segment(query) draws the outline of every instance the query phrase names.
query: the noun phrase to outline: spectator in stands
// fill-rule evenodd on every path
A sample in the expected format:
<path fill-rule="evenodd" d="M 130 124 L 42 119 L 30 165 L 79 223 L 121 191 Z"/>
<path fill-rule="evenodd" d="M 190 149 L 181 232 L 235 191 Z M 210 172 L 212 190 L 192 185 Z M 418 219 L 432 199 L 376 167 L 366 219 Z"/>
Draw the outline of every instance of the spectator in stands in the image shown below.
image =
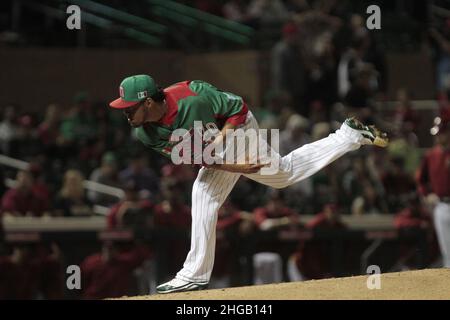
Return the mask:
<path fill-rule="evenodd" d="M 255 108 L 254 114 L 258 119 L 260 124 L 260 128 L 266 129 L 275 128 L 279 128 L 279 118 L 281 113 L 285 106 L 281 104 L 285 103 L 284 102 L 282 97 L 284 94 L 283 92 L 279 92 L 275 90 L 270 90 L 264 95 L 263 100 L 263 104 L 259 107 Z M 289 99 L 289 95 L 287 98 Z"/>
<path fill-rule="evenodd" d="M 332 32 L 324 33 L 315 39 L 315 49 L 308 65 L 309 65 L 307 92 L 308 92 L 306 102 L 309 106 L 309 117 L 312 122 L 324 121 L 328 121 L 332 104 L 338 101 L 337 90 L 337 77 L 336 73 L 337 65 L 335 48 L 332 42 Z M 319 111 L 314 114 L 315 110 Z M 319 115 L 320 119 L 317 119 Z"/>
<path fill-rule="evenodd" d="M 288 264 L 289 277 L 291 281 L 298 281 L 314 279 L 322 279 L 334 276 L 333 271 L 332 259 L 333 255 L 333 242 L 326 239 L 302 240 L 299 244 L 297 250 L 290 258 Z M 306 226 L 307 229 L 314 231 L 321 230 L 333 231 L 346 229 L 346 225 L 341 220 L 338 206 L 334 203 L 329 203 L 324 206 L 322 211 L 315 216 Z"/>
<path fill-rule="evenodd" d="M 34 182 L 32 174 L 28 171 L 18 171 L 16 178 L 17 182 L 15 187 L 7 191 L 2 197 L 1 210 L 3 216 L 7 215 L 18 216 L 42 216 L 48 209 L 49 199 L 42 198 L 42 195 L 33 190 L 33 186 Z"/>
<path fill-rule="evenodd" d="M 231 204 L 231 201 L 226 201 L 218 211 L 218 218 L 216 230 L 216 242 L 215 263 L 214 274 L 210 283 L 211 288 L 220 288 L 229 287 L 232 282 L 232 278 L 239 266 L 239 243 L 244 235 L 250 233 L 252 226 L 248 223 L 252 223 L 250 214 L 246 214 Z"/>
<path fill-rule="evenodd" d="M 147 165 L 147 161 L 146 157 L 138 152 L 137 152 L 133 154 L 132 153 L 129 163 L 128 167 L 123 170 L 119 173 L 119 179 L 121 183 L 125 183 L 129 181 L 133 181 L 140 192 L 144 194 L 147 198 L 151 199 L 157 195 L 159 191 L 159 180 L 155 172 Z"/>
<path fill-rule="evenodd" d="M 340 165 L 336 164 L 333 164 L 326 168 L 311 178 L 311 182 L 313 190 L 310 200 L 311 203 L 307 206 L 309 214 L 313 214 L 321 210 L 323 206 L 331 201 L 335 201 L 339 199 L 340 193 Z"/>
<path fill-rule="evenodd" d="M 73 106 L 62 119 L 60 124 L 59 145 L 61 149 L 60 155 L 61 159 L 65 166 L 74 167 L 84 167 L 84 173 L 87 174 L 87 172 L 90 168 L 90 163 L 83 162 L 81 163 L 78 161 L 80 157 L 80 152 L 82 152 L 82 157 L 87 159 L 86 153 L 90 150 L 88 150 L 97 139 L 97 133 L 98 125 L 97 120 L 93 111 L 91 105 L 87 92 L 78 92 L 73 99 Z"/>
<path fill-rule="evenodd" d="M 62 121 L 60 129 L 60 132 L 64 140 L 69 143 L 79 141 L 88 140 L 95 137 L 97 132 L 97 124 L 88 94 L 85 92 L 78 92 L 73 99 L 74 104 L 70 112 Z"/>
<path fill-rule="evenodd" d="M 174 179 L 179 183 L 192 183 L 195 178 L 195 173 L 193 169 L 192 171 L 192 168 L 188 166 L 181 166 L 175 165 L 172 163 L 166 163 L 161 169 L 161 171 L 162 177 L 166 177 L 169 178 Z"/>
<path fill-rule="evenodd" d="M 118 188 L 120 186 L 120 182 L 118 176 L 118 165 L 116 155 L 112 152 L 107 152 L 102 156 L 101 166 L 95 169 L 91 174 L 89 179 L 92 181 L 114 187 Z M 117 202 L 117 197 L 96 191 L 90 190 L 88 193 L 88 198 L 92 203 L 108 207 Z"/>
<path fill-rule="evenodd" d="M 416 133 L 420 122 L 419 114 L 414 110 L 407 90 L 402 88 L 397 91 L 396 98 L 397 96 L 397 101 L 393 117 L 394 121 L 395 131 L 397 131 L 400 136 L 408 137 L 408 135 Z"/>
<path fill-rule="evenodd" d="M 392 137 L 387 150 L 391 158 L 402 158 L 404 162 L 405 170 L 413 176 L 417 168 L 420 164 L 422 153 L 419 147 L 419 143 L 418 134 L 420 133 L 419 126 L 421 122 L 421 118 L 417 111 L 413 107 L 408 90 L 404 88 L 401 88 L 397 90 L 396 96 L 397 100 L 394 112 L 392 116 L 394 127 L 392 131 Z"/>
<path fill-rule="evenodd" d="M 365 64 L 364 58 L 366 54 L 369 47 L 369 43 L 366 37 L 356 36 L 358 37 L 353 38 L 350 46 L 342 55 L 339 62 L 338 69 L 338 90 L 339 96 L 343 99 L 345 99 L 353 84 L 359 72 Z"/>
<path fill-rule="evenodd" d="M 0 256 L 0 300 L 18 299 L 22 300 L 37 299 L 63 299 L 63 282 L 62 275 L 63 273 L 59 249 L 56 244 L 52 244 L 50 252 L 43 247 L 35 243 L 23 242 L 12 243 L 12 254 L 5 256 Z"/>
<path fill-rule="evenodd" d="M 222 10 L 223 15 L 227 20 L 231 20 L 239 23 L 248 24 L 249 22 L 249 18 L 247 12 L 247 1 L 245 0 L 230 0 L 225 3 Z"/>
<path fill-rule="evenodd" d="M 295 227 L 299 220 L 298 213 L 289 208 L 284 205 L 285 197 L 284 193 L 278 190 L 274 189 L 270 191 L 269 199 L 266 205 L 263 207 L 256 208 L 253 212 L 254 214 L 254 219 L 255 223 L 259 230 L 265 231 L 277 229 L 282 228 L 290 228 Z"/>
<path fill-rule="evenodd" d="M 101 299 L 119 297 L 127 295 L 138 294 L 133 290 L 136 285 L 132 283 L 136 281 L 133 277 L 133 271 L 144 263 L 143 262 L 151 257 L 151 252 L 145 245 L 134 245 L 129 241 L 110 240 L 105 240 L 102 247 L 102 251 L 86 257 L 81 264 L 81 274 L 82 278 L 81 287 L 83 299 Z"/>
<path fill-rule="evenodd" d="M 236 205 L 242 210 L 248 211 L 252 212 L 255 208 L 261 206 L 261 199 L 265 199 L 267 192 L 267 187 L 253 181 L 249 179 L 239 179 L 230 195 L 230 199 L 232 203 Z"/>
<path fill-rule="evenodd" d="M 291 97 L 290 94 L 284 91 L 270 90 L 265 94 L 264 99 L 264 103 L 262 108 L 257 108 L 254 111 L 255 116 L 259 119 L 260 128 L 269 129 L 278 129 L 282 130 L 284 127 L 287 119 L 293 114 Z"/>
<path fill-rule="evenodd" d="M 33 178 L 33 186 L 32 188 L 34 193 L 40 197 L 44 202 L 46 204 L 44 204 L 46 208 L 50 208 L 51 191 L 50 190 L 43 176 L 43 171 L 42 167 L 39 163 L 35 162 L 31 162 L 29 166 L 29 171 L 31 174 Z"/>
<path fill-rule="evenodd" d="M 70 169 L 65 172 L 62 187 L 54 202 L 54 214 L 57 216 L 73 217 L 80 216 L 88 216 L 93 215 L 92 204 L 86 196 L 84 189 L 84 178 L 80 171 L 72 169 Z"/>
<path fill-rule="evenodd" d="M 324 57 L 324 53 L 333 47 L 330 42 L 334 35 L 342 27 L 342 22 L 340 18 L 329 14 L 330 8 L 320 7 L 313 10 L 308 10 L 294 16 L 293 19 L 299 27 L 300 44 L 305 64 L 309 67 L 317 61 L 319 61 L 321 56 Z"/>
<path fill-rule="evenodd" d="M 135 182 L 131 180 L 126 182 L 124 186 L 125 198 L 121 201 L 112 207 L 107 215 L 107 225 L 109 229 L 119 229 L 128 227 L 132 228 L 139 225 L 142 227 L 151 227 L 153 224 L 153 205 L 148 199 L 139 199 L 139 191 Z"/>
<path fill-rule="evenodd" d="M 289 22 L 283 26 L 282 32 L 283 38 L 272 48 L 272 67 L 271 72 L 272 86 L 275 90 L 287 92 L 290 96 L 291 100 L 295 105 L 293 106 L 296 112 L 297 112 L 304 116 L 308 116 L 308 110 L 306 109 L 305 94 L 307 72 L 306 68 L 299 45 L 299 33 L 297 25 L 293 22 Z"/>
<path fill-rule="evenodd" d="M 161 183 L 162 189 L 162 201 L 154 206 L 154 219 L 155 227 L 159 230 L 166 230 L 168 234 L 172 234 L 164 242 L 164 247 L 171 252 L 170 256 L 166 262 L 167 271 L 166 275 L 169 276 L 178 270 L 180 264 L 182 264 L 189 250 L 188 234 L 191 227 L 191 213 L 190 209 L 183 201 L 183 188 L 176 180 L 169 178 L 164 178 Z M 177 232 L 173 233 L 174 227 Z"/>
<path fill-rule="evenodd" d="M 307 228 L 324 230 L 329 229 L 342 229 L 346 228 L 345 224 L 341 220 L 340 210 L 339 206 L 335 203 L 329 203 L 325 204 L 321 212 L 317 213 L 315 217 L 310 221 L 306 225 Z"/>
<path fill-rule="evenodd" d="M 281 282 L 283 278 L 282 265 L 282 261 L 288 257 L 290 253 L 290 248 L 285 245 L 278 237 L 279 232 L 286 231 L 293 231 L 304 226 L 300 222 L 298 213 L 285 205 L 286 199 L 284 190 L 269 189 L 269 194 L 265 196 L 268 200 L 264 207 L 258 207 L 253 210 L 253 218 L 256 231 L 266 232 L 265 236 L 259 237 L 253 249 L 254 283 L 257 284 Z"/>
<path fill-rule="evenodd" d="M 162 180 L 169 178 L 175 180 L 177 183 L 177 187 L 181 189 L 181 195 L 184 199 L 183 203 L 189 204 L 191 201 L 191 195 L 190 195 L 193 182 L 195 180 L 196 174 L 195 170 L 190 166 L 183 166 L 175 165 L 172 163 L 168 163 L 163 165 L 161 169 Z"/>
<path fill-rule="evenodd" d="M 37 126 L 37 136 L 42 147 L 41 153 L 39 156 L 39 162 L 43 172 L 41 174 L 49 184 L 52 192 L 54 192 L 53 186 L 60 185 L 62 173 L 60 170 L 62 163 L 61 161 L 67 156 L 64 149 L 62 139 L 59 133 L 59 130 L 61 122 L 61 106 L 54 104 L 49 104 L 46 110 L 44 120 Z"/>
<path fill-rule="evenodd" d="M 350 32 L 351 30 L 350 40 L 356 38 L 360 37 L 364 37 L 368 32 L 368 30 L 365 25 L 365 20 L 361 15 L 357 14 L 352 14 L 350 18 Z"/>
<path fill-rule="evenodd" d="M 326 137 L 331 133 L 331 124 L 327 122 L 323 121 L 321 122 L 316 123 L 312 126 L 311 133 L 311 137 L 312 141 L 317 141 L 313 139 L 316 139 L 318 140 Z"/>
<path fill-rule="evenodd" d="M 93 108 L 95 111 L 95 117 L 98 123 L 97 130 L 96 140 L 93 147 L 92 157 L 91 157 L 90 161 L 97 164 L 103 155 L 105 153 L 109 150 L 113 150 L 116 152 L 116 156 L 120 155 L 120 152 L 114 149 L 122 149 L 118 147 L 127 142 L 123 141 L 120 145 L 124 133 L 129 133 L 129 128 L 124 128 L 124 121 L 120 121 L 115 114 L 108 112 L 108 110 L 104 108 L 106 102 L 102 101 L 98 101 L 93 104 Z"/>
<path fill-rule="evenodd" d="M 47 148 L 51 148 L 58 143 L 59 134 L 60 118 L 60 109 L 61 107 L 55 104 L 50 104 L 47 108 L 45 114 L 44 120 L 39 124 L 38 129 L 38 135 L 40 139 L 42 144 Z"/>
<path fill-rule="evenodd" d="M 309 143 L 312 140 L 308 133 L 309 127 L 309 122 L 306 118 L 301 116 L 302 115 L 294 114 L 289 117 L 284 131 L 280 135 L 280 154 L 285 155 L 299 146 Z"/>
<path fill-rule="evenodd" d="M 401 270 L 417 269 L 424 266 L 419 263 L 425 263 L 426 266 L 434 262 L 439 253 L 439 249 L 433 227 L 431 214 L 423 203 L 422 204 L 417 193 L 411 193 L 406 207 L 401 210 L 395 215 L 394 224 L 395 228 L 400 232 L 401 238 L 399 259 L 397 263 L 397 268 Z M 424 249 L 427 252 L 420 252 L 422 256 L 426 256 L 427 261 L 418 261 L 418 254 L 420 249 Z M 416 234 L 419 232 L 426 232 L 425 237 L 421 238 L 419 235 L 412 238 L 407 235 Z M 426 249 L 417 241 L 426 241 Z"/>
<path fill-rule="evenodd" d="M 432 208 L 435 228 L 443 260 L 444 267 L 450 267 L 450 118 L 445 118 L 446 114 L 441 114 L 441 118 L 435 120 L 435 126 L 431 129 L 431 133 L 435 135 L 436 145 L 427 152 L 417 172 L 416 179 L 418 186 L 418 190 L 428 205 Z"/>
<path fill-rule="evenodd" d="M 184 204 L 182 196 L 182 187 L 175 179 L 165 178 L 162 182 L 162 201 L 156 205 L 154 209 L 155 213 L 155 224 L 161 226 L 173 226 L 183 228 L 190 227 L 191 219 L 190 208 Z"/>
<path fill-rule="evenodd" d="M 5 108 L 3 114 L 2 120 L 0 123 L 0 151 L 6 155 L 10 155 L 12 144 L 11 146 L 12 141 L 16 138 L 17 132 L 17 126 L 15 122 L 16 117 L 17 107 L 11 105 L 6 107 Z"/>
<path fill-rule="evenodd" d="M 374 123 L 375 112 L 372 100 L 375 93 L 375 89 L 373 86 L 373 80 L 376 76 L 377 73 L 373 66 L 368 64 L 364 64 L 354 71 L 356 74 L 354 80 L 351 85 L 349 90 L 345 96 L 345 102 L 350 116 L 355 116 L 365 122 Z"/>
<path fill-rule="evenodd" d="M 43 151 L 42 144 L 39 138 L 38 138 L 36 129 L 34 123 L 34 121 L 31 115 L 26 114 L 18 118 L 18 122 L 17 133 L 15 137 L 14 142 L 10 150 L 12 157 L 27 161 L 30 161 L 36 158 Z"/>
<path fill-rule="evenodd" d="M 384 214 L 389 213 L 388 209 L 384 201 L 381 196 L 377 191 L 375 187 L 367 180 L 362 183 L 362 194 L 354 199 L 352 203 L 351 210 L 352 214 L 357 216 L 365 214 Z"/>
<path fill-rule="evenodd" d="M 285 129 L 280 134 L 280 154 L 285 155 L 292 150 L 312 141 L 308 132 L 309 130 L 309 121 L 305 118 L 297 114 L 292 114 L 287 121 Z M 286 205 L 294 209 L 298 212 L 305 212 L 309 209 L 305 208 L 312 202 L 310 197 L 312 196 L 313 191 L 312 178 L 308 178 L 298 183 L 288 187 L 284 191 L 286 195 Z"/>
<path fill-rule="evenodd" d="M 394 224 L 396 228 L 413 228 L 415 227 L 426 228 L 430 227 L 431 223 L 431 216 L 426 207 L 422 205 L 419 198 L 416 194 L 412 193 L 409 197 L 409 202 L 407 206 L 399 211 L 396 215 L 394 220 Z"/>
<path fill-rule="evenodd" d="M 335 163 L 320 171 L 314 176 L 310 177 L 312 192 L 309 203 L 304 203 L 304 213 L 314 214 L 316 212 L 320 211 L 326 203 L 336 200 L 338 197 L 340 174 L 341 170 L 339 169 L 342 164 L 340 163 Z M 331 125 L 327 122 L 321 122 L 314 124 L 311 135 L 313 141 L 321 139 L 327 136 L 331 133 Z"/>
<path fill-rule="evenodd" d="M 386 200 L 389 208 L 389 212 L 397 212 L 400 208 L 405 206 L 406 202 L 412 192 L 413 193 L 415 190 L 415 182 L 413 176 L 406 172 L 404 168 L 404 162 L 403 158 L 399 157 L 395 157 L 393 158 L 389 158 L 389 166 L 387 171 L 382 174 L 381 180 L 383 184 L 386 196 Z"/>
<path fill-rule="evenodd" d="M 277 25 L 289 19 L 290 16 L 289 13 L 284 5 L 283 1 L 279 0 L 253 0 L 249 3 L 248 10 L 248 14 L 249 18 L 253 21 L 257 27 L 262 28 L 269 26 Z"/>
<path fill-rule="evenodd" d="M 72 168 L 76 166 L 84 175 L 89 175 L 94 169 L 98 167 L 99 163 L 104 152 L 106 151 L 104 147 L 105 146 L 104 139 L 99 134 L 98 138 L 87 140 L 80 141 L 78 148 L 78 157 L 79 161 L 76 165 L 72 160 L 70 163 Z M 99 131 L 101 130 L 99 125 Z"/>
<path fill-rule="evenodd" d="M 445 24 L 443 28 L 443 33 L 439 32 L 438 30 L 434 28 L 430 29 L 430 33 L 431 37 L 435 40 L 439 49 L 436 69 L 437 81 L 437 88 L 439 92 L 444 92 L 450 90 L 450 19 L 447 19 Z"/>
<path fill-rule="evenodd" d="M 402 158 L 404 163 L 404 169 L 409 175 L 414 176 L 417 168 L 420 164 L 422 156 L 422 152 L 417 143 L 418 142 L 412 142 L 402 137 L 395 139 L 391 140 L 389 145 L 387 149 L 388 154 L 390 158 Z"/>
<path fill-rule="evenodd" d="M 362 155 L 356 155 L 352 160 L 350 168 L 343 174 L 342 183 L 342 199 L 346 199 L 342 202 L 347 203 L 349 207 L 355 206 L 355 213 L 352 208 L 350 211 L 356 214 L 363 214 L 362 209 L 365 203 L 364 196 L 364 192 L 377 198 L 377 191 L 376 187 L 379 183 L 378 176 L 371 171 L 370 167 L 367 163 L 367 158 Z M 377 212 L 382 209 L 378 209 Z"/>

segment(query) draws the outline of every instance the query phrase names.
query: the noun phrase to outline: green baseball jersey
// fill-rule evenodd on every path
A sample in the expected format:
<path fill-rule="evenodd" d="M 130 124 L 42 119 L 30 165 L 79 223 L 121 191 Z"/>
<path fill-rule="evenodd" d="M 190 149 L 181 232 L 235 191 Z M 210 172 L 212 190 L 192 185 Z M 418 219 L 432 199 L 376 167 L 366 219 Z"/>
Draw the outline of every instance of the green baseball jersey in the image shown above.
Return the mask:
<path fill-rule="evenodd" d="M 179 129 L 185 129 L 189 131 L 194 127 L 194 121 L 201 121 L 203 126 L 214 125 L 220 130 L 226 122 L 238 126 L 244 123 L 248 112 L 248 108 L 241 97 L 228 92 L 221 91 L 210 84 L 199 80 L 181 82 L 164 89 L 166 103 L 168 108 L 167 112 L 164 117 L 157 122 L 147 123 L 141 127 L 135 128 L 134 132 L 136 136 L 143 144 L 170 158 L 171 151 L 175 143 L 169 140 L 174 130 Z"/>

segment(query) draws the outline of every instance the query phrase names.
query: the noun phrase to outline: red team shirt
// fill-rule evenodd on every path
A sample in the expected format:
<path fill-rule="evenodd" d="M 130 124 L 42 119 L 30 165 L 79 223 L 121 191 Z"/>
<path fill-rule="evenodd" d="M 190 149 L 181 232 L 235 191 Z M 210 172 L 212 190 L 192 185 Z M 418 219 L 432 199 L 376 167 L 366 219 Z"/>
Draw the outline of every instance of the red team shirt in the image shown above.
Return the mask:
<path fill-rule="evenodd" d="M 427 152 L 416 175 L 416 179 L 418 183 L 418 189 L 421 195 L 426 195 L 433 192 L 440 197 L 450 197 L 450 150 L 445 150 L 440 146 L 436 146 Z"/>

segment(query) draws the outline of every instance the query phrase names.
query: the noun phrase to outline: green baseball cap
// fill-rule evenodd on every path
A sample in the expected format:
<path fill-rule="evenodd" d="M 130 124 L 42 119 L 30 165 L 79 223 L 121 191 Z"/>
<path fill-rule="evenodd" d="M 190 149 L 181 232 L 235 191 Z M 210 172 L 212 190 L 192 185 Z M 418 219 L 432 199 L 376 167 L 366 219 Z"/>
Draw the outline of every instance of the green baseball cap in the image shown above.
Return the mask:
<path fill-rule="evenodd" d="M 126 78 L 122 81 L 119 88 L 120 98 L 115 100 L 110 103 L 110 107 L 118 109 L 128 108 L 145 99 L 151 96 L 156 93 L 158 89 L 156 84 L 153 78 L 147 75 L 135 75 Z"/>

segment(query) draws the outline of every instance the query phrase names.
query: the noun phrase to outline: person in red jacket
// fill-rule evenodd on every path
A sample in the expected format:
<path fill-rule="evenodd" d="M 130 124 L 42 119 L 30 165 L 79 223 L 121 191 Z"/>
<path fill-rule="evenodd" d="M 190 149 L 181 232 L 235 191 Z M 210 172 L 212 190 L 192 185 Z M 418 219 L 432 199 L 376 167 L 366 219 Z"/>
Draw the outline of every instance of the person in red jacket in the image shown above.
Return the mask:
<path fill-rule="evenodd" d="M 422 231 L 426 232 L 427 259 L 426 263 L 428 264 L 433 262 L 439 255 L 439 251 L 435 234 L 433 228 L 432 218 L 428 209 L 420 202 L 420 198 L 415 194 L 410 196 L 409 204 L 395 215 L 394 222 L 395 228 L 401 232 L 407 233 L 411 231 Z M 418 269 L 417 261 L 418 245 L 414 238 L 401 238 L 399 259 L 398 264 L 400 270 L 411 269 Z"/>
<path fill-rule="evenodd" d="M 32 174 L 28 171 L 19 171 L 17 174 L 17 185 L 13 188 L 9 189 L 3 196 L 1 200 L 1 212 L 3 215 L 24 216 L 41 216 L 48 208 L 49 199 L 45 199 L 33 189 L 34 182 Z"/>
<path fill-rule="evenodd" d="M 410 205 L 404 208 L 397 213 L 394 219 L 394 225 L 397 229 L 408 228 L 428 228 L 432 222 L 431 217 L 427 209 L 422 205 L 418 199 L 413 199 L 410 204 Z"/>
<path fill-rule="evenodd" d="M 59 249 L 56 244 L 52 244 L 50 250 L 41 244 L 28 241 L 16 241 L 12 244 L 12 251 L 10 255 L 0 256 L 0 300 L 11 299 L 18 299 L 22 300 L 29 299 L 63 299 L 63 272 Z"/>
<path fill-rule="evenodd" d="M 285 192 L 273 188 L 270 194 L 267 204 L 263 207 L 256 208 L 253 212 L 254 217 L 253 219 L 257 230 L 270 233 L 258 238 L 253 258 L 254 272 L 254 284 L 264 284 L 278 282 L 285 276 L 284 269 L 280 272 L 282 261 L 287 260 L 290 254 L 292 249 L 276 236 L 277 233 L 285 231 L 294 231 L 302 226 L 299 220 L 299 214 L 295 211 L 285 205 Z M 264 256 L 268 253 L 270 255 Z"/>
<path fill-rule="evenodd" d="M 319 213 L 310 221 L 306 224 L 306 228 L 315 229 L 321 228 L 322 229 L 342 229 L 346 228 L 345 224 L 341 221 L 340 216 L 339 209 L 337 205 L 333 203 L 329 203 L 324 206 L 323 211 Z"/>
<path fill-rule="evenodd" d="M 118 229 L 135 226 L 138 221 L 143 222 L 149 226 L 152 224 L 152 213 L 153 205 L 148 199 L 139 199 L 139 195 L 137 185 L 132 181 L 130 181 L 125 184 L 124 190 L 125 194 L 125 198 L 111 208 L 107 215 L 107 225 L 108 229 Z"/>
<path fill-rule="evenodd" d="M 189 230 L 191 222 L 190 206 L 185 205 L 183 199 L 183 187 L 181 183 L 174 179 L 173 179 L 167 177 L 162 180 L 161 184 L 162 192 L 162 201 L 155 205 L 154 210 L 154 221 L 156 226 L 175 227 Z"/>
<path fill-rule="evenodd" d="M 216 229 L 216 234 L 217 240 L 216 245 L 215 260 L 214 275 L 211 280 L 209 288 L 219 288 L 228 287 L 232 284 L 234 272 L 238 268 L 239 251 L 238 249 L 242 240 L 242 236 L 250 231 L 251 226 L 247 223 L 252 223 L 250 213 L 245 213 L 240 210 L 229 201 L 227 199 L 218 212 L 218 219 Z"/>
<path fill-rule="evenodd" d="M 158 245 L 158 251 L 163 251 L 170 252 L 170 254 L 164 254 L 167 260 L 163 262 L 165 274 L 163 277 L 168 277 L 178 269 L 179 265 L 183 263 L 185 257 L 189 250 L 189 245 L 186 239 L 191 227 L 191 211 L 189 206 L 185 205 L 183 200 L 184 190 L 182 184 L 177 180 L 166 177 L 161 181 L 162 196 L 162 200 L 154 206 L 154 224 L 156 229 L 160 230 L 164 230 L 169 237 L 164 239 L 164 241 Z M 173 231 L 174 227 L 176 232 Z M 162 262 L 164 259 L 160 259 Z"/>
<path fill-rule="evenodd" d="M 150 249 L 143 245 L 134 245 L 128 242 L 121 242 L 110 239 L 105 241 L 101 252 L 86 257 L 80 266 L 81 270 L 82 280 L 81 287 L 83 299 L 100 299 L 118 297 L 130 294 L 133 280 L 132 276 L 134 270 L 140 266 L 143 262 L 151 257 Z"/>
<path fill-rule="evenodd" d="M 442 256 L 444 267 L 450 268 L 450 115 L 443 113 L 442 116 L 435 119 L 435 126 L 430 130 L 436 139 L 436 145 L 427 152 L 417 172 L 416 177 L 419 192 L 425 199 L 428 204 L 434 208 L 433 211 L 434 224 Z"/>
<path fill-rule="evenodd" d="M 299 243 L 297 251 L 290 257 L 290 262 L 295 263 L 299 273 L 298 275 L 290 275 L 291 280 L 298 280 L 321 279 L 332 277 L 332 263 L 331 259 L 332 255 L 332 247 L 329 242 L 330 241 L 318 239 L 319 240 L 310 240 L 302 241 Z M 325 205 L 322 211 L 316 215 L 313 219 L 306 224 L 306 228 L 312 230 L 341 230 L 346 229 L 346 225 L 341 221 L 338 206 L 333 203 Z"/>
<path fill-rule="evenodd" d="M 273 190 L 269 197 L 269 200 L 265 206 L 254 209 L 254 221 L 258 229 L 262 231 L 266 231 L 276 229 L 282 227 L 291 227 L 296 225 L 299 221 L 298 217 L 298 213 L 286 206 L 285 207 L 284 200 L 285 194 L 281 191 L 277 190 Z"/>

